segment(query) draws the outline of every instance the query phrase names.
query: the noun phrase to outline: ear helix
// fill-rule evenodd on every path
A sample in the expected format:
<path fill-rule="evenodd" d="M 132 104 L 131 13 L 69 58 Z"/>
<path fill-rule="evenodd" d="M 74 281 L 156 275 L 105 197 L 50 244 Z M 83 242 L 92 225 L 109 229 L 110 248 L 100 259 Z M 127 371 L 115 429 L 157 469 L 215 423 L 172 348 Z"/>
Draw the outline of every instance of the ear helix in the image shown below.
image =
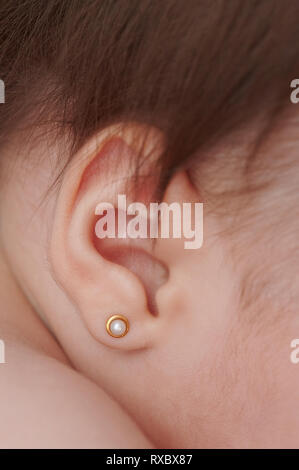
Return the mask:
<path fill-rule="evenodd" d="M 121 315 L 111 315 L 106 322 L 106 330 L 109 335 L 115 338 L 119 338 L 123 337 L 128 333 L 129 329 L 129 322 L 127 318 L 125 316 Z"/>

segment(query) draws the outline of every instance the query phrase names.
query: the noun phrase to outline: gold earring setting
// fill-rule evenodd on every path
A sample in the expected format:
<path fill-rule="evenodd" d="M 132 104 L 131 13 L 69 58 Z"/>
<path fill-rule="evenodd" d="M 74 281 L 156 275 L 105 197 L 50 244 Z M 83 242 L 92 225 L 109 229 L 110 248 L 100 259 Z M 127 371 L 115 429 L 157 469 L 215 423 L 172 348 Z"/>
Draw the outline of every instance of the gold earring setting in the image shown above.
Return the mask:
<path fill-rule="evenodd" d="M 119 338 L 124 336 L 128 333 L 129 329 L 129 322 L 127 318 L 125 316 L 121 315 L 114 315 L 110 317 L 109 318 L 106 323 L 106 329 L 109 335 L 115 338 Z"/>

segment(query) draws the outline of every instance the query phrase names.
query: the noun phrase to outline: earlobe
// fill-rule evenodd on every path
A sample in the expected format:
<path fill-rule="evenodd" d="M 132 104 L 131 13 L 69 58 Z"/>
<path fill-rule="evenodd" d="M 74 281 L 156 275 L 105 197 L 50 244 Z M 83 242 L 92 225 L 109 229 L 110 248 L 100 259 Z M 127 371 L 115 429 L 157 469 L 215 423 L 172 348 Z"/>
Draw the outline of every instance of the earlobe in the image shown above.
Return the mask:
<path fill-rule="evenodd" d="M 109 347 L 127 350 L 133 350 L 147 348 L 154 342 L 159 329 L 159 317 L 152 314 L 149 305 L 145 286 L 134 270 L 120 264 L 106 256 L 105 244 L 96 247 L 94 242 L 95 216 L 95 209 L 100 201 L 105 201 L 114 205 L 116 194 L 123 192 L 129 170 L 129 166 L 134 158 L 133 149 L 118 137 L 107 139 L 90 154 L 91 146 L 85 148 L 76 158 L 73 164 L 66 169 L 56 207 L 50 246 L 50 260 L 55 278 L 71 300 L 75 308 L 82 317 L 84 323 L 92 336 L 100 343 Z M 117 246 L 119 240 L 115 239 L 115 249 L 123 253 L 128 247 Z"/>

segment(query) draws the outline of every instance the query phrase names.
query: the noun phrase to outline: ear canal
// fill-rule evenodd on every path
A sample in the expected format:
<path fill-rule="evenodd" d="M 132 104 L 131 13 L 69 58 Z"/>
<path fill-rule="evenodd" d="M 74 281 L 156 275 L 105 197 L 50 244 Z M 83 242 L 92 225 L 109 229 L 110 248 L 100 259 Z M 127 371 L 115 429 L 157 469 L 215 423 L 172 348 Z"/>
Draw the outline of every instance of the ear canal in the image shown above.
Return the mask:
<path fill-rule="evenodd" d="M 101 240 L 95 239 L 94 242 L 97 250 L 99 250 L 103 257 L 109 261 L 120 265 L 124 267 L 134 274 L 140 281 L 143 285 L 147 301 L 147 305 L 150 313 L 156 317 L 158 314 L 158 307 L 156 301 L 156 294 L 159 288 L 163 286 L 167 282 L 169 275 L 166 265 L 161 262 L 151 254 L 148 250 L 143 248 L 144 241 L 140 240 L 135 240 L 134 243 L 129 245 L 119 244 L 118 240 L 113 240 L 109 239 Z M 149 241 L 147 248 L 151 248 L 153 242 Z"/>

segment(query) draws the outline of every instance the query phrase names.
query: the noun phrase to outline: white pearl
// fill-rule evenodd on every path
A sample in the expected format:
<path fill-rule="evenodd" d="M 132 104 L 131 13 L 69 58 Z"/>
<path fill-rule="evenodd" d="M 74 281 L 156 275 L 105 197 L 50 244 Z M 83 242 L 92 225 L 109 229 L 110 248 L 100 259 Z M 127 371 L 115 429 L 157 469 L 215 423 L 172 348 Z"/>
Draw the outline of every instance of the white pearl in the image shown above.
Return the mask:
<path fill-rule="evenodd" d="M 116 336 L 121 336 L 125 333 L 126 329 L 126 324 L 123 320 L 119 319 L 115 319 L 110 323 L 109 328 L 112 334 Z"/>

